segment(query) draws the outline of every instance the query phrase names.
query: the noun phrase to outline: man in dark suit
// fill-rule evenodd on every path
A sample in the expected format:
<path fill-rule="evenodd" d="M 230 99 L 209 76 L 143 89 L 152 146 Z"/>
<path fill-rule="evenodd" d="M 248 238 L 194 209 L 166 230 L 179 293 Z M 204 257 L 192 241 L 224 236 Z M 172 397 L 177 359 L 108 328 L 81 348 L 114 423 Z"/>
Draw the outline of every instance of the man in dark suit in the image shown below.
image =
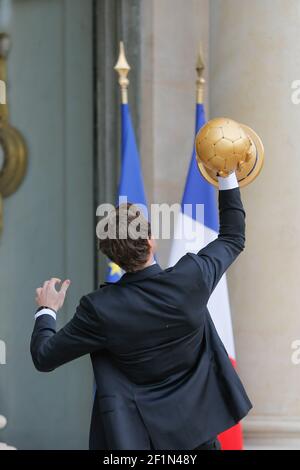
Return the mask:
<path fill-rule="evenodd" d="M 245 238 L 245 216 L 235 173 L 226 178 L 219 178 L 219 197 L 220 229 L 218 238 L 196 254 L 186 253 L 174 267 L 164 270 L 154 261 L 155 242 L 151 237 L 151 226 L 145 221 L 147 236 L 136 239 L 129 234 L 125 240 L 119 236 L 100 240 L 100 249 L 126 272 L 116 284 L 106 283 L 97 290 L 83 297 L 72 320 L 56 333 L 56 313 L 63 304 L 69 281 L 64 281 L 59 292 L 54 288 L 59 279 L 53 278 L 37 290 L 38 309 L 31 342 L 31 353 L 36 369 L 47 372 L 85 354 L 91 355 L 97 389 L 92 416 L 90 439 L 90 449 L 213 449 L 220 448 L 216 436 L 237 423 L 247 414 L 252 405 L 217 333 L 207 308 L 209 298 L 221 277 L 243 249 Z M 121 206 L 107 222 L 106 227 L 113 221 L 117 224 L 121 216 Z"/>

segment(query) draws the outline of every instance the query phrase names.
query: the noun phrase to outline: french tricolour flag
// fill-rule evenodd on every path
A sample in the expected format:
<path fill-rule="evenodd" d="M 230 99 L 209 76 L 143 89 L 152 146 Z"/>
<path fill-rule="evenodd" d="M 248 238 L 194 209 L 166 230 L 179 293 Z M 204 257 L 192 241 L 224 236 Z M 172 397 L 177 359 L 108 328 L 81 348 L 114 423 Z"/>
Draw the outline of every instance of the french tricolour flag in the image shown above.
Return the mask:
<path fill-rule="evenodd" d="M 214 187 L 203 178 L 198 169 L 194 150 L 192 156 L 184 192 L 181 205 L 181 211 L 176 226 L 177 226 L 170 256 L 169 265 L 172 266 L 183 256 L 188 252 L 197 252 L 203 247 L 217 237 L 219 227 L 216 194 Z M 226 275 L 224 275 L 214 291 L 207 305 L 219 335 L 222 340 L 234 366 L 236 366 L 230 307 L 227 286 Z M 242 431 L 239 423 L 219 436 L 223 450 L 241 450 L 243 445 L 242 438 Z M 196 134 L 205 123 L 205 114 L 203 104 L 196 104 L 196 124 L 195 128 Z M 201 213 L 197 213 L 196 208 L 197 203 L 204 205 L 204 218 Z M 187 236 L 187 227 L 191 227 L 193 231 L 192 237 Z M 182 227 L 184 227 L 184 236 L 182 236 Z"/>

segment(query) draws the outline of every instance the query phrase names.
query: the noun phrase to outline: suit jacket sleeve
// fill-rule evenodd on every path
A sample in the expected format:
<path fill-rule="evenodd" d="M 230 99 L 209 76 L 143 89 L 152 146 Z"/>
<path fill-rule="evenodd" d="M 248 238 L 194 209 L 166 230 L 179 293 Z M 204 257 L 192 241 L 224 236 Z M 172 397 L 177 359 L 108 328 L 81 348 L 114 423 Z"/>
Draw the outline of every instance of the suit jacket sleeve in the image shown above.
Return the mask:
<path fill-rule="evenodd" d="M 91 352 L 104 348 L 106 340 L 103 330 L 103 326 L 97 313 L 89 300 L 86 296 L 82 298 L 74 316 L 62 329 L 56 332 L 56 321 L 52 316 L 45 314 L 40 316 L 36 319 L 32 335 L 30 348 L 33 361 L 35 366 L 39 371 L 48 372 L 53 370 L 61 365 Z"/>
<path fill-rule="evenodd" d="M 197 255 L 191 255 L 202 271 L 202 279 L 207 288 L 209 297 L 224 273 L 245 247 L 245 214 L 241 200 L 239 187 L 233 189 L 219 191 L 219 205 L 220 227 L 218 238 L 199 251 Z"/>

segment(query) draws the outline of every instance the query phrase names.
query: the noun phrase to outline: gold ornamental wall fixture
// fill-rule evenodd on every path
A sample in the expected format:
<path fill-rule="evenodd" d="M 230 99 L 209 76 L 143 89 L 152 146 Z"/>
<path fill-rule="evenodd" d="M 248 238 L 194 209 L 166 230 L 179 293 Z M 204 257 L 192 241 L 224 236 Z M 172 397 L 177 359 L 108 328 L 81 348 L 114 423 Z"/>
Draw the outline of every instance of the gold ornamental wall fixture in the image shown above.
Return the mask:
<path fill-rule="evenodd" d="M 9 117 L 7 99 L 7 93 L 5 93 L 6 99 L 0 101 L 0 234 L 2 227 L 2 199 L 9 196 L 15 192 L 23 180 L 27 166 L 27 148 L 23 137 L 20 132 L 9 123 Z M 7 59 L 10 48 L 10 37 L 5 33 L 0 33 L 0 82 L 5 92 L 7 81 Z"/>

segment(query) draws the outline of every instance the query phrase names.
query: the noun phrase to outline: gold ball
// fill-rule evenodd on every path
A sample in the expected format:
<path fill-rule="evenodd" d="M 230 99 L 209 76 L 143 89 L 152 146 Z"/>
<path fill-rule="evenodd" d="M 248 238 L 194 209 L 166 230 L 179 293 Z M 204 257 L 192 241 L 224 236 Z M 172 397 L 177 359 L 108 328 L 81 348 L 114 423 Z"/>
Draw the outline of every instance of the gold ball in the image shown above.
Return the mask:
<path fill-rule="evenodd" d="M 201 161 L 206 168 L 218 174 L 222 173 L 222 176 L 227 176 L 238 168 L 240 162 L 245 162 L 247 153 L 250 152 L 251 142 L 240 124 L 230 119 L 222 118 L 217 118 L 210 121 L 200 129 L 196 137 L 196 149 L 197 159 Z"/>
<path fill-rule="evenodd" d="M 225 177 L 235 171 L 241 187 L 252 181 L 259 173 L 262 167 L 264 159 L 264 151 L 262 143 L 258 136 L 252 129 L 229 118 L 215 118 L 206 123 L 200 130 L 196 136 L 195 142 L 196 156 L 199 169 L 203 176 L 211 183 L 218 186 L 217 176 Z"/>

